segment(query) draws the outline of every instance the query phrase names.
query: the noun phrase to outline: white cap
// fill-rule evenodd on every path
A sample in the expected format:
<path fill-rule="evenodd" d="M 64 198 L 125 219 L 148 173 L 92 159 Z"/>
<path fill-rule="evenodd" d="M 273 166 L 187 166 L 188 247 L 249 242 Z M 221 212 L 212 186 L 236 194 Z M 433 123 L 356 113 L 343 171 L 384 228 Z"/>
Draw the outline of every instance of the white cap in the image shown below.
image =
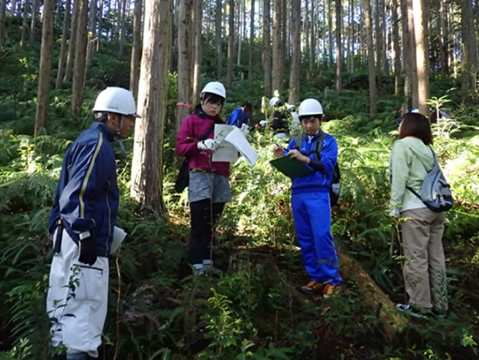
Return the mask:
<path fill-rule="evenodd" d="M 108 87 L 100 93 L 97 97 L 93 110 L 95 112 L 109 112 L 132 116 L 139 117 L 136 113 L 136 107 L 134 98 L 132 93 L 124 88 L 116 87 Z"/>
<path fill-rule="evenodd" d="M 323 115 L 323 109 L 320 103 L 320 102 L 315 99 L 309 98 L 311 99 L 306 99 L 302 102 L 301 103 L 299 107 L 298 112 L 299 117 L 306 116 Z"/>
<path fill-rule="evenodd" d="M 200 98 L 201 96 L 202 100 L 205 93 L 209 93 L 217 95 L 223 98 L 224 99 L 226 99 L 226 92 L 225 88 L 223 84 L 215 81 L 216 82 L 211 82 L 207 83 L 203 89 L 200 94 Z"/>

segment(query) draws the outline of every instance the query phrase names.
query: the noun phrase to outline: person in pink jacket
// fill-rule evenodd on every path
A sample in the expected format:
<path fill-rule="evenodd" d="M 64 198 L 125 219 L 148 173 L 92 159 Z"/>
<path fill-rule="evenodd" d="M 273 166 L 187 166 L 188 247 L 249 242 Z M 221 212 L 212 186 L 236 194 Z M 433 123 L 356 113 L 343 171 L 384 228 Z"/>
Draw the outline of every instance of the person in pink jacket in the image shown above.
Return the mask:
<path fill-rule="evenodd" d="M 231 194 L 229 182 L 230 166 L 229 162 L 212 162 L 212 152 L 220 146 L 214 138 L 214 124 L 225 124 L 219 115 L 226 98 L 226 92 L 224 86 L 219 82 L 210 82 L 203 89 L 200 95 L 201 102 L 196 106 L 194 114 L 187 116 L 182 122 L 177 137 L 176 153 L 189 159 L 189 174 L 188 197 L 190 205 L 191 219 L 191 227 L 189 241 L 188 257 L 193 269 L 193 274 L 200 275 L 204 274 L 207 270 L 212 268 L 213 260 L 211 248 L 215 224 L 224 209 L 225 203 L 231 201 Z"/>

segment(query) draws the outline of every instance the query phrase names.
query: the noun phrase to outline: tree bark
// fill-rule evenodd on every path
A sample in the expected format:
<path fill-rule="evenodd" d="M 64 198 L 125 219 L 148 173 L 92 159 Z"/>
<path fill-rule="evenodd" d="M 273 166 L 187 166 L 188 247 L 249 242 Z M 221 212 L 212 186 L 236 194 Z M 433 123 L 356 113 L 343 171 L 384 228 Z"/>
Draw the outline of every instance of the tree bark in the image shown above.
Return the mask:
<path fill-rule="evenodd" d="M 341 52 L 342 46 L 341 34 L 342 28 L 342 5 L 341 0 L 336 0 L 336 69 L 335 88 L 338 92 L 342 91 L 342 71 L 341 67 L 342 63 L 342 56 Z"/>
<path fill-rule="evenodd" d="M 5 36 L 5 27 L 6 7 L 6 0 L 0 0 L 0 47 L 2 46 L 3 40 Z"/>
<path fill-rule="evenodd" d="M 222 75 L 222 0 L 216 0 L 215 28 L 215 37 L 216 59 L 216 65 L 217 71 L 216 73 L 217 79 L 220 79 Z"/>
<path fill-rule="evenodd" d="M 90 15 L 89 24 L 88 39 L 86 63 L 86 68 L 89 69 L 96 49 L 95 45 L 96 33 L 96 22 L 97 4 L 97 0 L 90 0 Z"/>
<path fill-rule="evenodd" d="M 134 17 L 133 30 L 133 43 L 131 56 L 130 75 L 130 80 L 129 89 L 133 94 L 135 98 L 137 98 L 138 92 L 138 88 L 140 72 L 140 66 L 142 47 L 141 31 L 143 6 L 143 0 L 136 0 L 135 3 Z"/>
<path fill-rule="evenodd" d="M 413 93 L 413 84 L 417 84 L 416 75 L 417 77 L 415 50 L 415 39 L 413 35 L 414 27 L 414 23 L 412 17 L 412 5 L 411 0 L 401 0 L 401 9 L 403 29 L 402 34 L 403 32 L 403 67 L 405 71 L 404 90 L 404 102 L 402 106 L 403 113 L 407 112 L 410 106 L 410 101 L 414 98 Z M 412 107 L 417 107 L 417 104 L 415 105 L 411 102 Z"/>
<path fill-rule="evenodd" d="M 100 15 L 98 21 L 98 35 L 96 43 L 96 50 L 98 51 L 100 47 L 102 31 L 103 29 L 103 14 L 104 4 L 104 0 L 100 0 L 99 13 Z"/>
<path fill-rule="evenodd" d="M 78 0 L 79 3 L 78 20 L 76 35 L 75 57 L 73 74 L 72 95 L 72 113 L 74 117 L 79 118 L 81 114 L 81 109 L 83 101 L 83 91 L 85 79 L 86 61 L 87 33 L 88 7 L 88 0 Z"/>
<path fill-rule="evenodd" d="M 271 45 L 270 30 L 271 26 L 270 21 L 270 15 L 271 9 L 269 0 L 263 0 L 263 46 L 262 61 L 264 77 L 264 94 L 267 98 L 272 96 L 272 81 L 271 77 L 272 75 L 271 68 L 272 64 Z"/>
<path fill-rule="evenodd" d="M 132 178 L 130 192 L 131 197 L 141 205 L 143 212 L 146 216 L 156 213 L 166 219 L 167 211 L 163 201 L 162 193 L 163 161 L 162 153 L 163 149 L 167 102 L 168 72 L 171 47 L 171 28 L 173 5 L 173 0 L 148 0 L 145 4 L 145 12 L 143 38 L 143 46 L 140 77 L 140 84 L 138 96 L 138 112 L 142 117 L 135 122 L 135 138 L 131 174 Z"/>
<path fill-rule="evenodd" d="M 333 22 L 332 17 L 332 8 L 331 4 L 332 0 L 327 0 L 328 4 L 328 40 L 329 60 L 328 65 L 332 65 L 333 63 L 333 31 L 332 26 Z"/>
<path fill-rule="evenodd" d="M 290 70 L 289 87 L 289 92 L 288 103 L 293 104 L 297 103 L 299 101 L 300 81 L 301 52 L 300 34 L 301 20 L 300 22 L 301 12 L 301 0 L 291 0 L 291 20 L 290 22 L 292 38 L 292 50 Z"/>
<path fill-rule="evenodd" d="M 449 42 L 448 39 L 448 32 L 447 28 L 448 20 L 448 13 L 445 8 L 446 8 L 446 0 L 439 0 L 439 9 L 438 13 L 439 23 L 440 59 L 441 65 L 441 75 L 445 76 L 449 75 L 449 59 L 448 52 L 449 54 L 448 47 Z"/>
<path fill-rule="evenodd" d="M 187 106 L 177 106 L 176 130 L 178 130 L 183 119 L 188 115 L 190 111 L 188 106 L 191 106 L 192 75 L 191 66 L 192 61 L 191 54 L 191 31 L 192 9 L 193 0 L 179 0 L 178 27 L 178 103 L 189 105 Z"/>
<path fill-rule="evenodd" d="M 282 18 L 282 0 L 273 0 L 273 37 L 272 60 L 272 90 L 274 91 L 278 90 L 281 94 L 282 78 L 281 59 L 283 55 L 282 44 L 283 43 L 282 34 L 281 22 Z"/>
<path fill-rule="evenodd" d="M 79 12 L 80 4 L 81 0 L 77 1 L 73 1 L 73 14 L 71 26 L 70 38 L 70 42 L 68 52 L 67 60 L 65 69 L 65 73 L 63 78 L 63 82 L 67 82 L 71 80 L 73 63 L 74 63 L 76 48 L 77 38 L 76 33 L 77 35 L 78 25 Z"/>
<path fill-rule="evenodd" d="M 376 70 L 374 60 L 374 50 L 372 34 L 372 28 L 371 13 L 370 0 L 364 0 L 365 25 L 367 46 L 368 58 L 368 71 L 369 87 L 370 109 L 370 114 L 377 114 L 377 97 L 376 74 Z"/>
<path fill-rule="evenodd" d="M 417 68 L 417 102 L 418 106 L 416 106 L 422 114 L 428 116 L 429 112 L 429 106 L 426 102 L 429 96 L 429 91 L 428 56 L 428 47 L 426 33 L 427 24 L 425 20 L 426 8 L 425 0 L 416 0 L 412 2 L 413 6 L 414 26 L 414 33 L 416 45 L 415 51 Z"/>
<path fill-rule="evenodd" d="M 248 81 L 250 86 L 252 85 L 253 79 L 253 59 L 254 47 L 255 31 L 254 27 L 255 7 L 255 0 L 251 0 L 251 8 L 250 25 L 249 54 L 248 75 Z"/>
<path fill-rule="evenodd" d="M 392 10 L 391 8 L 392 16 L 392 32 L 393 50 L 393 54 L 394 80 L 395 78 L 394 85 L 394 91 L 395 95 L 399 95 L 400 91 L 401 66 L 400 55 L 400 50 L 399 26 L 398 9 L 398 0 L 392 0 Z"/>
<path fill-rule="evenodd" d="M 63 19 L 62 35 L 61 46 L 59 55 L 57 73 L 55 89 L 60 89 L 63 84 L 63 79 L 65 68 L 66 55 L 67 41 L 69 31 L 71 6 L 71 0 L 67 0 L 65 4 L 65 11 Z"/>
<path fill-rule="evenodd" d="M 119 35 L 120 45 L 119 50 L 120 54 L 123 54 L 123 50 L 125 45 L 126 37 L 126 0 L 122 0 L 121 5 L 120 17 L 119 26 Z"/>
<path fill-rule="evenodd" d="M 38 0 L 32 0 L 31 13 L 30 33 L 30 38 L 29 40 L 31 44 L 35 41 L 37 24 L 38 4 Z"/>
<path fill-rule="evenodd" d="M 23 12 L 22 29 L 20 42 L 20 46 L 23 47 L 25 44 L 27 33 L 28 25 L 27 27 L 28 17 L 28 13 L 30 9 L 30 0 L 25 0 L 23 4 Z"/>
<path fill-rule="evenodd" d="M 471 0 L 461 0 L 461 12 L 462 18 L 461 25 L 463 42 L 462 47 L 463 52 L 462 59 L 461 93 L 464 100 L 469 100 L 476 90 L 477 55 L 477 42 L 475 34 L 474 21 L 474 14 Z"/>
<path fill-rule="evenodd" d="M 38 130 L 47 126 L 49 98 L 50 77 L 52 62 L 53 38 L 53 16 L 54 0 L 45 0 L 43 5 L 42 26 L 42 38 L 40 59 L 39 76 L 37 100 L 38 100 L 35 117 L 34 136 L 38 136 Z"/>
<path fill-rule="evenodd" d="M 194 0 L 193 24 L 194 30 L 194 48 L 193 71 L 193 91 L 192 89 L 193 99 L 192 104 L 194 105 L 199 103 L 199 96 L 201 89 L 201 76 L 202 54 L 203 38 L 202 34 L 203 6 L 203 0 Z"/>
<path fill-rule="evenodd" d="M 235 7 L 234 0 L 229 0 L 229 12 L 228 25 L 229 29 L 228 42 L 228 48 L 227 71 L 227 78 L 226 85 L 227 89 L 231 89 L 233 80 L 233 71 L 234 49 L 234 35 L 235 31 L 234 26 L 234 9 Z"/>

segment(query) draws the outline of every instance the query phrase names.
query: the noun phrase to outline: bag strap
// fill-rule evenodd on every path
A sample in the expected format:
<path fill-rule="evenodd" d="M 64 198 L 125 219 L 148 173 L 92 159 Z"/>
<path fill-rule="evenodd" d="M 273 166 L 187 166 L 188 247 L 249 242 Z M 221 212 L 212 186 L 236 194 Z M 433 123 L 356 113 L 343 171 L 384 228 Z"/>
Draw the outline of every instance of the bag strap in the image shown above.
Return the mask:
<path fill-rule="evenodd" d="M 208 137 L 214 129 L 215 125 L 215 123 L 212 124 L 212 125 L 207 131 L 200 139 L 200 141 L 207 139 Z"/>
<path fill-rule="evenodd" d="M 307 152 L 302 154 L 307 156 L 313 153 L 315 154 L 317 160 L 321 161 L 321 152 L 324 139 L 329 135 L 329 134 L 325 132 L 320 129 L 319 131 L 320 131 L 319 135 L 316 141 L 315 142 L 313 151 Z M 300 150 L 304 135 L 302 135 L 295 138 L 295 146 L 297 150 Z"/>
<path fill-rule="evenodd" d="M 428 145 L 432 153 L 434 161 L 434 165 L 432 169 L 428 172 L 428 174 L 433 171 L 437 168 L 439 167 L 439 166 L 438 162 L 437 157 L 434 151 L 430 145 Z M 411 187 L 407 186 L 405 187 L 410 191 L 417 197 L 420 199 L 422 199 L 420 195 L 414 190 Z"/>

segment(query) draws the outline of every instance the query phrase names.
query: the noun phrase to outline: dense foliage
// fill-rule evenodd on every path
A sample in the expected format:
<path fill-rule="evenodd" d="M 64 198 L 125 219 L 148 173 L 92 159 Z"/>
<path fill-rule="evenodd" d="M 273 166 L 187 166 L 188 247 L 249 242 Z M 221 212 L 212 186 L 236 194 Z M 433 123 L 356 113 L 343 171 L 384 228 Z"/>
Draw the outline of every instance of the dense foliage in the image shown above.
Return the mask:
<path fill-rule="evenodd" d="M 193 277 L 185 259 L 189 216 L 186 194 L 174 194 L 173 185 L 175 174 L 173 115 L 176 77 L 172 73 L 169 89 L 169 120 L 166 125 L 169 138 L 165 145 L 164 199 L 169 212 L 169 219 L 141 217 L 137 204 L 130 200 L 128 187 L 131 158 L 117 161 L 122 197 L 118 223 L 130 234 L 118 255 L 112 258 L 109 309 L 100 357 L 106 359 L 474 359 L 478 357 L 478 335 L 479 223 L 479 138 L 476 108 L 457 104 L 454 90 L 440 100 L 452 117 L 434 128 L 436 150 L 456 196 L 456 205 L 447 215 L 445 240 L 450 298 L 450 313 L 446 319 L 412 320 L 391 339 L 386 336 L 375 306 L 360 297 L 364 290 L 353 274 L 346 274 L 342 293 L 327 302 L 303 296 L 295 287 L 307 281 L 296 242 L 289 200 L 289 180 L 269 166 L 273 136 L 267 131 L 251 131 L 250 140 L 261 157 L 253 168 L 242 159 L 232 166 L 231 182 L 234 195 L 221 220 L 214 245 L 221 276 Z M 0 117 L 0 278 L 0 359 L 46 359 L 53 351 L 48 345 L 48 321 L 44 306 L 52 251 L 46 227 L 64 152 L 71 142 L 92 120 L 90 109 L 97 90 L 122 78 L 126 71 L 124 60 L 111 60 L 112 49 L 105 45 L 93 64 L 89 75 L 82 119 L 71 119 L 69 115 L 71 95 L 68 90 L 51 91 L 48 127 L 42 135 L 32 138 L 39 49 L 7 47 L 1 52 Z M 323 127 L 339 140 L 343 188 L 339 205 L 333 209 L 333 232 L 340 251 L 358 261 L 384 292 L 397 302 L 404 299 L 400 247 L 397 240 L 397 227 L 387 215 L 388 195 L 388 154 L 395 137 L 399 99 L 384 96 L 380 99 L 379 114 L 373 118 L 366 114 L 367 95 L 357 76 L 346 75 L 346 82 L 355 85 L 339 94 L 323 91 L 334 75 L 324 71 L 302 87 L 302 97 L 315 96 L 323 102 L 328 121 Z M 227 104 L 226 111 L 245 101 L 253 102 L 255 122 L 261 120 L 259 84 L 237 81 Z M 441 79 L 437 87 L 441 88 L 452 82 Z M 125 142 L 131 154 L 132 138 Z"/>

